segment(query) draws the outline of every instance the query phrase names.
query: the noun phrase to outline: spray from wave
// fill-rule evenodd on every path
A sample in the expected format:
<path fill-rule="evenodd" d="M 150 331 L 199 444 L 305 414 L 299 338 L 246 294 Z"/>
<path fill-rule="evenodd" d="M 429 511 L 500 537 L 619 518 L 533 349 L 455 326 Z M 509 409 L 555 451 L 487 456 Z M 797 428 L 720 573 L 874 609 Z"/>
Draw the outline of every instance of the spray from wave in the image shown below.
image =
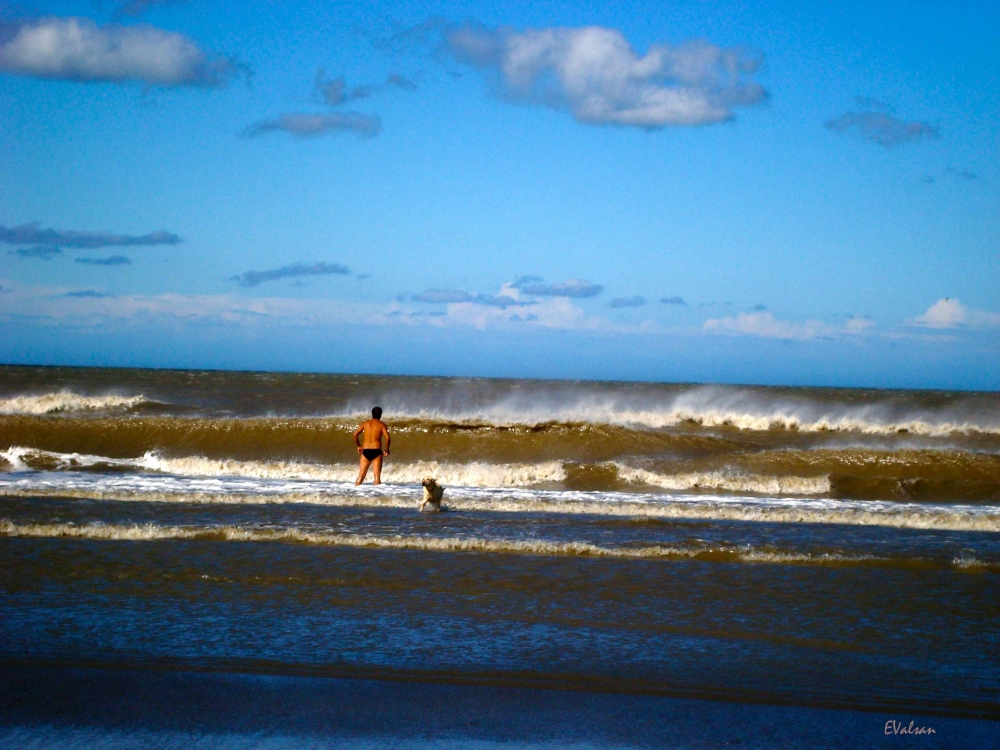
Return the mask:
<path fill-rule="evenodd" d="M 77 412 L 92 412 L 127 409 L 148 401 L 144 396 L 126 396 L 115 394 L 95 396 L 80 395 L 66 390 L 62 390 L 57 392 L 37 395 L 24 395 L 0 399 L 0 415 L 44 415 Z"/>
<path fill-rule="evenodd" d="M 554 386 L 534 392 L 480 399 L 478 403 L 444 397 L 444 403 L 422 403 L 411 396 L 390 394 L 384 401 L 386 412 L 397 418 L 501 426 L 555 423 L 612 425 L 632 428 L 661 429 L 687 425 L 712 428 L 733 428 L 746 431 L 853 432 L 865 434 L 911 434 L 936 437 L 972 433 L 1000 434 L 1000 411 L 993 402 L 987 410 L 971 396 L 920 404 L 900 393 L 862 396 L 849 392 L 808 392 L 804 389 L 772 389 L 717 386 L 695 386 L 628 389 L 624 394 L 583 384 Z M 358 404 L 349 404 L 345 410 L 330 414 L 339 417 L 361 415 L 366 410 Z"/>

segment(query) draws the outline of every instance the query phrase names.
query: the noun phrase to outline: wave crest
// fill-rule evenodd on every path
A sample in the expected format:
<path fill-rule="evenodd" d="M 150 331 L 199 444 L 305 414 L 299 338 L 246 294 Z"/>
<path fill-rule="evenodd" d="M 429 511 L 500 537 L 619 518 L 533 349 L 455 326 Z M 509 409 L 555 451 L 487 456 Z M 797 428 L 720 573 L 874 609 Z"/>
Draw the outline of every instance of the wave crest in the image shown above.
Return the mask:
<path fill-rule="evenodd" d="M 131 408 L 148 400 L 143 395 L 127 396 L 115 394 L 92 396 L 78 394 L 65 390 L 47 394 L 17 396 L 0 399 L 0 415 L 42 415 L 72 412 L 105 411 Z"/>
<path fill-rule="evenodd" d="M 728 492 L 776 495 L 817 495 L 829 493 L 832 488 L 830 478 L 826 476 L 813 477 L 730 474 L 719 471 L 664 474 L 626 465 L 619 462 L 612 462 L 620 479 L 627 482 L 645 484 L 671 490 L 682 490 L 705 489 Z"/>

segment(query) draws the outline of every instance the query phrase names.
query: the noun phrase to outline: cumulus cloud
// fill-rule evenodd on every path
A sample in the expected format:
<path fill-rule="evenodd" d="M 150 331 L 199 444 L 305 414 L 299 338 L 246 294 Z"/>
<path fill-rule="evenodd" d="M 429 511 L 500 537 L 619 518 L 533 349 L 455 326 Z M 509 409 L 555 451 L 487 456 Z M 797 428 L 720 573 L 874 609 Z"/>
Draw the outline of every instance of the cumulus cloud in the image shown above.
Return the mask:
<path fill-rule="evenodd" d="M 50 260 L 55 257 L 62 254 L 62 250 L 58 247 L 46 246 L 34 246 L 36 247 L 20 248 L 8 251 L 8 254 L 16 255 L 22 258 L 33 258 L 45 260 Z"/>
<path fill-rule="evenodd" d="M 672 297 L 665 297 L 660 300 L 662 304 L 672 305 L 687 306 L 686 301 L 682 297 L 678 296 L 674 296 Z"/>
<path fill-rule="evenodd" d="M 318 69 L 315 85 L 315 91 L 318 97 L 325 103 L 331 106 L 338 106 L 350 101 L 369 98 L 390 88 L 408 91 L 417 89 L 416 83 L 400 74 L 390 74 L 382 84 L 376 85 L 363 85 L 348 87 L 343 76 L 326 80 L 324 70 Z"/>
<path fill-rule="evenodd" d="M 569 28 L 556 27 L 518 30 L 509 27 L 491 28 L 470 23 L 452 25 L 439 23 L 445 52 L 459 61 L 488 74 L 500 95 L 512 102 L 544 106 L 569 111 L 578 122 L 594 125 L 615 125 L 654 129 L 670 126 L 696 126 L 732 120 L 736 107 L 755 105 L 766 98 L 765 89 L 748 78 L 760 69 L 760 59 L 738 49 L 728 49 L 698 40 L 675 46 L 654 43 L 644 54 L 638 54 L 620 30 L 596 26 Z M 425 24 L 421 33 L 426 34 L 430 27 Z"/>
<path fill-rule="evenodd" d="M 127 257 L 122 255 L 113 255 L 111 256 L 97 258 L 85 257 L 79 257 L 75 258 L 75 262 L 83 264 L 102 266 L 118 266 L 131 264 L 131 260 Z"/>
<path fill-rule="evenodd" d="M 356 112 L 342 113 L 285 113 L 273 119 L 261 121 L 247 128 L 244 132 L 245 137 L 255 137 L 277 131 L 286 132 L 297 138 L 311 138 L 341 132 L 351 132 L 361 137 L 375 137 L 381 130 L 381 121 L 378 116 L 361 114 Z"/>
<path fill-rule="evenodd" d="M 868 110 L 847 112 L 825 123 L 826 128 L 837 133 L 852 133 L 858 137 L 886 147 L 891 147 L 912 141 L 937 138 L 939 134 L 938 130 L 930 124 L 919 121 L 908 122 L 895 117 L 891 108 L 873 100 L 858 100 L 868 104 Z M 873 108 L 872 103 L 881 105 Z"/>
<path fill-rule="evenodd" d="M 604 289 L 603 285 L 595 284 L 583 279 L 570 279 L 562 282 L 545 285 L 540 277 L 530 276 L 522 276 L 510 285 L 526 294 L 540 296 L 584 298 L 592 297 L 601 293 Z"/>
<path fill-rule="evenodd" d="M 106 247 L 117 247 L 171 245 L 179 244 L 182 240 L 176 235 L 162 230 L 139 236 L 114 234 L 107 232 L 97 232 L 65 230 L 41 229 L 38 221 L 28 224 L 11 227 L 0 225 L 0 242 L 18 245 L 22 244 L 44 246 L 60 246 L 91 249 Z"/>
<path fill-rule="evenodd" d="M 1000 313 L 968 308 L 955 298 L 943 298 L 931 305 L 925 313 L 915 319 L 916 324 L 925 327 L 939 329 L 962 327 L 985 327 L 1000 326 Z"/>
<path fill-rule="evenodd" d="M 640 307 L 645 305 L 646 301 L 643 297 L 635 295 L 636 296 L 614 298 L 609 304 L 610 307 L 615 308 Z"/>
<path fill-rule="evenodd" d="M 230 278 L 242 287 L 252 287 L 266 282 L 295 277 L 325 275 L 349 275 L 351 270 L 344 265 L 321 262 L 311 265 L 307 265 L 300 263 L 291 264 L 280 268 L 260 271 L 252 270 Z"/>
<path fill-rule="evenodd" d="M 11 24 L 0 24 L 0 72 L 50 79 L 90 82 L 128 83 L 137 82 L 157 87 L 204 86 L 222 86 L 241 69 L 233 61 L 221 58 L 211 58 L 190 39 L 180 34 L 146 26 L 98 25 L 90 19 L 71 17 L 47 17 Z"/>

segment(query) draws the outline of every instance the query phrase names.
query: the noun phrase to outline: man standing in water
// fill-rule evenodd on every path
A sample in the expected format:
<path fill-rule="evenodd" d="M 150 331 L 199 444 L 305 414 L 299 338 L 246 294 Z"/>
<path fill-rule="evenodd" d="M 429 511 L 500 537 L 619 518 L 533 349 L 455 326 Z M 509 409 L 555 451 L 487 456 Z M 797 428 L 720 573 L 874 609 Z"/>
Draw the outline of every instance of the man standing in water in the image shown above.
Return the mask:
<path fill-rule="evenodd" d="M 383 457 L 389 456 L 390 435 L 386 425 L 381 421 L 382 409 L 377 406 L 372 409 L 372 418 L 360 425 L 354 433 L 354 439 L 357 446 L 357 452 L 361 455 L 359 473 L 355 485 L 361 485 L 365 478 L 370 464 L 373 468 L 373 483 L 377 485 L 381 484 L 381 472 Z M 383 435 L 385 439 L 385 446 L 383 451 L 382 444 Z M 358 439 L 363 434 L 363 441 Z"/>

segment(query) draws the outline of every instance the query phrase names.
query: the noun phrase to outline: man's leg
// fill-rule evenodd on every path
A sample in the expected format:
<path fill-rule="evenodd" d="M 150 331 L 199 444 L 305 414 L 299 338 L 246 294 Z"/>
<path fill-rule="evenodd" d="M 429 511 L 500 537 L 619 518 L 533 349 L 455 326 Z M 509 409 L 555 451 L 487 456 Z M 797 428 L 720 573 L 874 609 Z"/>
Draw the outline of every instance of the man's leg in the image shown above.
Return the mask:
<path fill-rule="evenodd" d="M 371 461 L 361 454 L 360 460 L 360 464 L 358 477 L 355 483 L 356 486 L 361 485 L 365 478 Z"/>
<path fill-rule="evenodd" d="M 383 459 L 381 454 L 372 460 L 373 472 L 373 483 L 376 485 L 381 484 L 381 471 Z"/>

